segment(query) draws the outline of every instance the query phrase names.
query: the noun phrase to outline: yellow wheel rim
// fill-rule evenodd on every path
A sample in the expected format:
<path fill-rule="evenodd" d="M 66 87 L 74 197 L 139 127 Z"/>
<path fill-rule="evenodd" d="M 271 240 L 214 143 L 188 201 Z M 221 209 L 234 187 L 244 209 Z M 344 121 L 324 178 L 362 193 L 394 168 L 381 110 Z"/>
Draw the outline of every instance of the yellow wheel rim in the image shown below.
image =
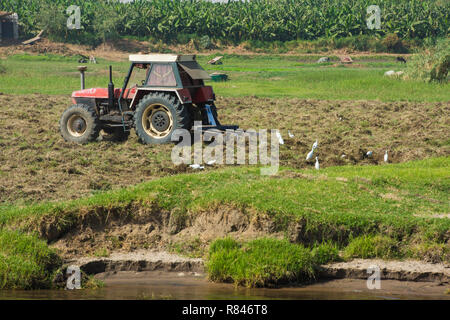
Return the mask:
<path fill-rule="evenodd" d="M 172 130 L 173 126 L 173 120 L 172 115 L 170 111 L 166 106 L 159 104 L 153 104 L 148 106 L 143 113 L 142 120 L 142 126 L 145 132 L 150 136 L 157 139 L 161 139 L 168 136 Z"/>
<path fill-rule="evenodd" d="M 83 136 L 87 129 L 87 125 L 86 121 L 83 117 L 78 114 L 74 114 L 68 119 L 67 124 L 67 130 L 71 135 L 75 137 L 79 137 Z"/>

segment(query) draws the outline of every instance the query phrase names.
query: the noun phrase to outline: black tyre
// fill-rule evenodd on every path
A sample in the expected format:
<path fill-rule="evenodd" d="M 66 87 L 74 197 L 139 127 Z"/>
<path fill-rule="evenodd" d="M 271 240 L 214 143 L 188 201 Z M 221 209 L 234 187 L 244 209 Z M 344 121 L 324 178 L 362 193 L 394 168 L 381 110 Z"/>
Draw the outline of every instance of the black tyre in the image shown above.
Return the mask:
<path fill-rule="evenodd" d="M 65 110 L 60 119 L 60 131 L 62 136 L 66 141 L 78 143 L 82 144 L 94 141 L 98 138 L 100 129 L 99 120 L 94 108 L 86 105 L 77 104 L 72 106 Z"/>
<path fill-rule="evenodd" d="M 152 93 L 144 97 L 137 106 L 134 118 L 135 124 L 135 129 L 140 141 L 145 144 L 157 144 L 170 143 L 173 132 L 177 129 L 190 129 L 190 120 L 187 106 L 182 104 L 174 97 L 170 95 L 162 93 Z"/>
<path fill-rule="evenodd" d="M 103 128 L 100 133 L 100 135 L 103 141 L 107 141 L 118 142 L 126 141 L 129 137 L 130 132 L 128 131 L 124 131 L 123 127 L 117 127 L 115 128 Z"/>
<path fill-rule="evenodd" d="M 204 117 L 201 110 L 201 107 L 193 106 L 194 105 L 189 105 L 189 106 L 190 126 L 193 127 L 195 121 L 199 121 L 203 123 L 204 121 Z"/>

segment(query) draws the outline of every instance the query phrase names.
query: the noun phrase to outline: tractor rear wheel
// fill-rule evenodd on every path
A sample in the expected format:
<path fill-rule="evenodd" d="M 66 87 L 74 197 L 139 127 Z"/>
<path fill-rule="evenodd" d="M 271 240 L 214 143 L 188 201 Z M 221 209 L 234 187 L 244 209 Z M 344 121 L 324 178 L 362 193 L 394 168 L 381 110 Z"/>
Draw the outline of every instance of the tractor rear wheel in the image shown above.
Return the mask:
<path fill-rule="evenodd" d="M 153 93 L 144 96 L 137 106 L 134 118 L 135 124 L 135 129 L 140 141 L 145 144 L 157 144 L 170 143 L 171 141 L 172 133 L 177 129 L 190 129 L 190 120 L 187 106 L 182 104 L 174 97 L 168 94 L 160 93 Z"/>
<path fill-rule="evenodd" d="M 66 141 L 84 144 L 97 139 L 99 135 L 100 126 L 98 117 L 94 108 L 90 106 L 79 104 L 72 106 L 65 110 L 60 119 L 60 131 L 62 136 Z"/>

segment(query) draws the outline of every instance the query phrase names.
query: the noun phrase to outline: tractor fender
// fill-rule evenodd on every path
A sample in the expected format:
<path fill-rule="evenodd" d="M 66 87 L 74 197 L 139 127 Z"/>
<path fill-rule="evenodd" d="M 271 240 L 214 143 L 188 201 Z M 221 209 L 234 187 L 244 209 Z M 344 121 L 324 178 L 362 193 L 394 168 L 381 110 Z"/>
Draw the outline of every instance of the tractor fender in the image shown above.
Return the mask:
<path fill-rule="evenodd" d="M 132 110 L 134 110 L 141 99 L 146 95 L 153 93 L 163 93 L 172 95 L 178 99 L 182 104 L 191 103 L 192 99 L 190 93 L 188 89 L 184 89 L 168 88 L 160 87 L 162 88 L 138 88 L 133 98 L 129 108 Z"/>

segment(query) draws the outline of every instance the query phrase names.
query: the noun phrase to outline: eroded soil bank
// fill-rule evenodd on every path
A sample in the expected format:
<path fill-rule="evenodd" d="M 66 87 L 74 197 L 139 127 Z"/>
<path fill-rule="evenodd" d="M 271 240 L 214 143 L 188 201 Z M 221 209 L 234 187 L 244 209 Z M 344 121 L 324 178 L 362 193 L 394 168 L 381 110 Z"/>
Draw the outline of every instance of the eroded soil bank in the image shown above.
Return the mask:
<path fill-rule="evenodd" d="M 205 272 L 203 259 L 197 258 L 187 258 L 165 252 L 140 250 L 132 253 L 114 253 L 107 257 L 99 258 L 87 257 L 65 261 L 66 263 L 79 266 L 81 270 L 89 274 L 96 274 L 105 273 L 104 277 L 121 272 L 145 272 L 154 271 L 171 272 L 173 277 L 182 277 L 186 275 L 204 276 Z M 391 280 L 421 282 L 434 282 L 443 285 L 449 286 L 450 278 L 450 266 L 442 263 L 429 263 L 421 261 L 410 260 L 402 261 L 387 261 L 379 259 L 356 259 L 346 262 L 331 263 L 321 266 L 318 276 L 319 280 L 330 279 L 368 279 L 368 268 L 379 267 L 381 279 L 386 280 Z"/>
<path fill-rule="evenodd" d="M 91 212 L 79 212 L 78 221 L 67 231 L 63 229 L 57 229 L 58 220 L 53 220 L 51 216 L 41 221 L 38 230 L 43 238 L 47 239 L 63 258 L 70 259 L 76 259 L 83 256 L 95 256 L 103 253 L 98 249 L 132 255 L 139 249 L 172 250 L 181 245 L 188 251 L 204 252 L 212 240 L 228 236 L 238 239 L 247 240 L 267 236 L 282 238 L 284 233 L 277 229 L 276 223 L 266 215 L 247 212 L 232 206 L 221 205 L 217 207 L 181 215 L 176 210 L 172 211 L 163 210 L 156 207 L 147 208 L 138 206 L 123 209 L 134 214 L 127 215 L 120 211 L 111 210 L 108 214 Z M 299 230 L 293 226 L 291 233 L 293 239 L 297 238 Z"/>
<path fill-rule="evenodd" d="M 196 250 L 205 252 L 209 244 L 213 239 L 229 236 L 243 240 L 247 240 L 267 236 L 282 238 L 287 235 L 292 241 L 301 242 L 304 237 L 301 223 L 294 224 L 285 232 L 278 231 L 274 221 L 265 215 L 253 213 L 245 214 L 237 208 L 221 206 L 210 210 L 201 211 L 180 223 L 170 212 L 154 212 L 150 214 L 143 209 L 129 221 L 126 217 L 115 216 L 112 212 L 105 221 L 98 215 L 80 215 L 80 223 L 66 234 L 57 234 L 46 228 L 41 229 L 42 236 L 52 239 L 52 245 L 65 259 L 65 265 L 79 265 L 82 271 L 89 275 L 103 274 L 106 278 L 117 273 L 131 272 L 140 278 L 142 272 L 170 272 L 173 279 L 187 275 L 194 275 L 198 277 L 207 277 L 204 259 L 181 256 L 173 253 L 174 244 L 182 243 L 197 246 Z M 446 263 L 433 263 L 413 260 L 399 261 L 386 261 L 378 259 L 356 259 L 352 261 L 333 263 L 321 266 L 317 274 L 317 280 L 332 279 L 367 279 L 369 267 L 377 266 L 380 270 L 381 279 L 414 282 L 431 282 L 449 287 L 450 278 L 450 265 Z M 105 248 L 107 253 L 105 257 L 97 256 L 100 248 Z M 46 221 L 40 226 L 51 226 L 53 221 Z M 165 250 L 172 250 L 171 254 Z"/>

